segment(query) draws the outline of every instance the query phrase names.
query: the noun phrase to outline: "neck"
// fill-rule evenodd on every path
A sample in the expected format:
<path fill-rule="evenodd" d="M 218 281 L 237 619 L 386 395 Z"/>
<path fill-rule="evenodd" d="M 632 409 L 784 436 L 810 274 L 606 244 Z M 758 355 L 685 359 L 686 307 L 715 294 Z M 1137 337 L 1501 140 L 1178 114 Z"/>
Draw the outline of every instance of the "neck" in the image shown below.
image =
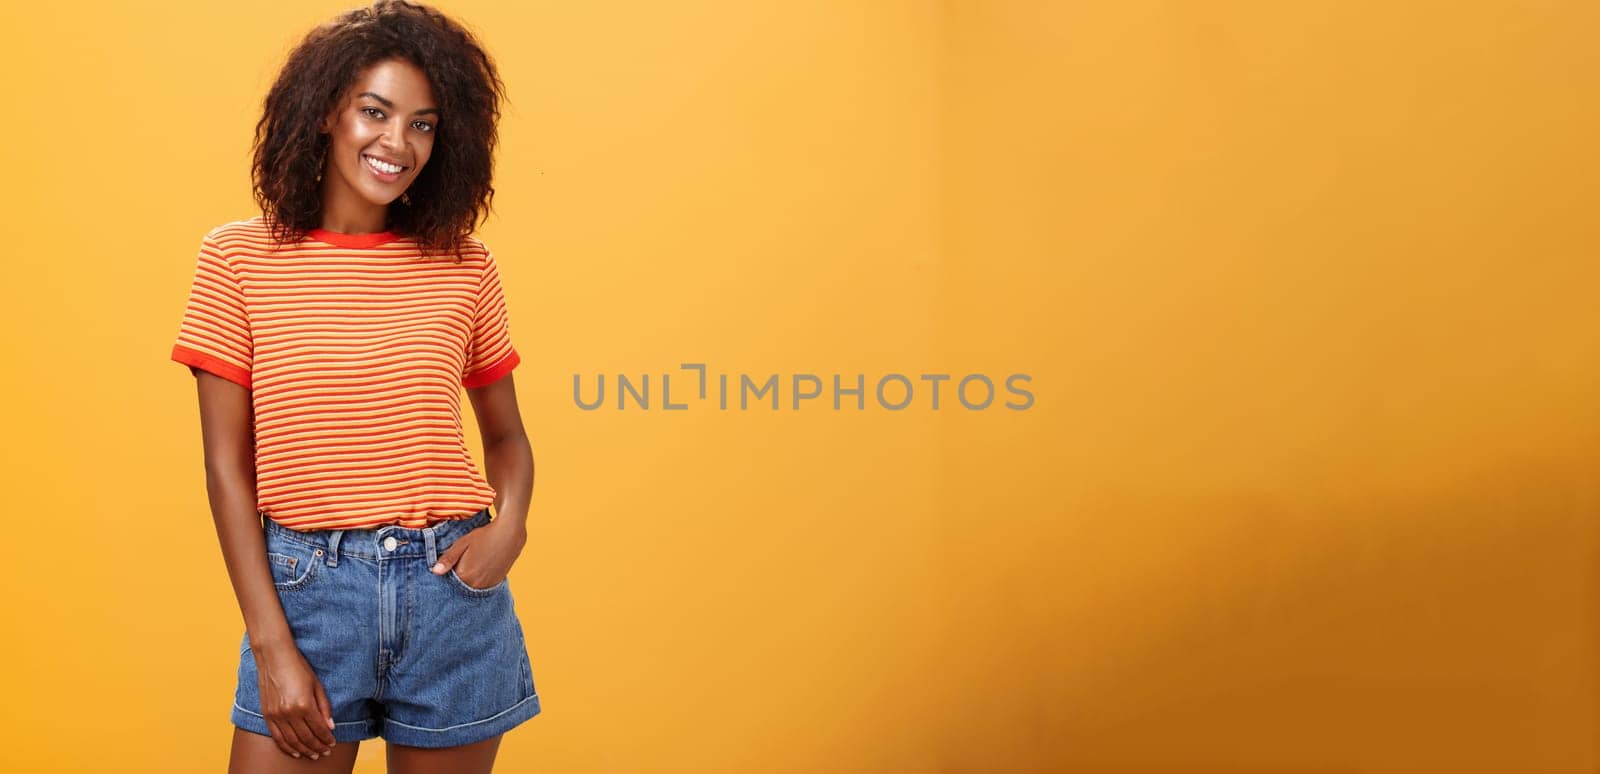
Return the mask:
<path fill-rule="evenodd" d="M 387 230 L 387 207 L 373 204 L 345 186 L 335 183 L 332 175 L 325 175 L 322 187 L 322 214 L 320 227 L 324 230 L 347 234 L 363 234 L 383 232 Z"/>

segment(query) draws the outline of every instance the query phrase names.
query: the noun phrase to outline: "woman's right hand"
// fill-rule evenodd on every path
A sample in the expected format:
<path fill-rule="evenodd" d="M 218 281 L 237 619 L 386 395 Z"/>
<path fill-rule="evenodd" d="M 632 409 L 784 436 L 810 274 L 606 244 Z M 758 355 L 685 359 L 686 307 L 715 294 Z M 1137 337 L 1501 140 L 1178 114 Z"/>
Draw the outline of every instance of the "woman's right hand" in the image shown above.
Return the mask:
<path fill-rule="evenodd" d="M 291 646 L 255 651 L 262 713 L 276 743 L 285 754 L 315 759 L 330 753 L 335 742 L 330 704 L 322 685 L 299 648 Z"/>

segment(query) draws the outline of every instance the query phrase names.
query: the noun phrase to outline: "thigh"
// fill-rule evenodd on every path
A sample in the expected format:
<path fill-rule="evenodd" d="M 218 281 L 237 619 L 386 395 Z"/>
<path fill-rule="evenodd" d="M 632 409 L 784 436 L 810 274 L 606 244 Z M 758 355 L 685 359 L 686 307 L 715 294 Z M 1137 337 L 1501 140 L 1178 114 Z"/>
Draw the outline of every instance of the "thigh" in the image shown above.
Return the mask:
<path fill-rule="evenodd" d="M 315 761 L 304 758 L 296 758 L 282 751 L 270 737 L 235 727 L 230 755 L 228 774 L 290 774 L 294 772 L 321 772 L 329 774 L 347 774 L 352 771 L 360 745 L 360 741 L 338 743 L 334 745 L 330 754 Z"/>
<path fill-rule="evenodd" d="M 502 735 L 497 735 L 474 743 L 448 748 L 425 748 L 396 744 L 386 744 L 388 774 L 433 774 L 437 772 L 450 772 L 454 774 L 490 774 Z"/>

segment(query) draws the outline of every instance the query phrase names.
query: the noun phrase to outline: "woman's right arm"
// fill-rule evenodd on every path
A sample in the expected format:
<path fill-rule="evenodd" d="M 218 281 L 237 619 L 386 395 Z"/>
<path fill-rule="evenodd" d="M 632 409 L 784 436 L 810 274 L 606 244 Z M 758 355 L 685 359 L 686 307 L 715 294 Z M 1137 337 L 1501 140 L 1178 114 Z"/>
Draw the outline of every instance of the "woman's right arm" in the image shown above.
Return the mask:
<path fill-rule="evenodd" d="M 266 542 L 257 506 L 252 402 L 250 389 L 201 369 L 195 370 L 201 417 L 208 499 L 230 579 L 239 603 L 261 679 L 263 713 L 277 743 L 286 754 L 315 758 L 329 751 L 333 743 L 331 711 L 323 688 L 296 645 L 276 591 L 266 555 Z"/>

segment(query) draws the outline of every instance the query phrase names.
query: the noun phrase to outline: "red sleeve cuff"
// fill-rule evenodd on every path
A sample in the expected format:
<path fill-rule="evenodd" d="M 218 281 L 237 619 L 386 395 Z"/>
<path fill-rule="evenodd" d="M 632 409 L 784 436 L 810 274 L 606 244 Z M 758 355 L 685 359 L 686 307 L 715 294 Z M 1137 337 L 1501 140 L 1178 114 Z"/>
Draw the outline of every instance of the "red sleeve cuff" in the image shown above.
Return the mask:
<path fill-rule="evenodd" d="M 514 369 L 520 362 L 520 357 L 514 348 L 498 362 L 464 378 L 463 383 L 464 388 L 474 388 L 487 385 L 499 379 Z"/>
<path fill-rule="evenodd" d="M 174 344 L 170 359 L 180 363 L 209 372 L 249 389 L 251 385 L 251 372 L 207 354 L 184 346 L 180 344 Z"/>

